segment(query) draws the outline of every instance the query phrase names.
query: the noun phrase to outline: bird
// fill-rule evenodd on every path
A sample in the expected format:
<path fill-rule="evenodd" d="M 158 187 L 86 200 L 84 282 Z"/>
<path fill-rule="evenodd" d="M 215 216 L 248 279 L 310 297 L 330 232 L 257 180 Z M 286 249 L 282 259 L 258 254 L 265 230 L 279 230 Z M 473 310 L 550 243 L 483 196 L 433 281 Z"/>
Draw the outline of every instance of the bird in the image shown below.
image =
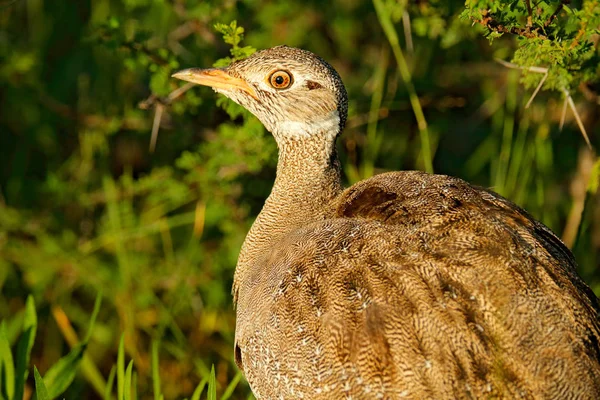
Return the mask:
<path fill-rule="evenodd" d="M 232 291 L 236 315 L 234 358 L 257 399 L 600 399 L 600 330 L 598 298 L 576 273 L 577 264 L 571 252 L 551 230 L 518 206 L 490 190 L 470 184 L 459 178 L 416 171 L 385 172 L 344 188 L 335 142 L 345 127 L 348 111 L 348 96 L 340 76 L 330 64 L 310 51 L 281 45 L 256 52 L 223 68 L 191 68 L 177 72 L 172 77 L 212 88 L 252 112 L 272 135 L 278 146 L 278 162 L 273 187 L 242 245 L 235 271 Z"/>

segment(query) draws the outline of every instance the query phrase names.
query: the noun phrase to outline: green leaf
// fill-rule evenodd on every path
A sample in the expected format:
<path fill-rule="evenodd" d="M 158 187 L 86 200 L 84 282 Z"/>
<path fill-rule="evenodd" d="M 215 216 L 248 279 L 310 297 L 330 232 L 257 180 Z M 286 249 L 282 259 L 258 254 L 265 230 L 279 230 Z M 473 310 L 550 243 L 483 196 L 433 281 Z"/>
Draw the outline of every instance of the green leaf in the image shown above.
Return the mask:
<path fill-rule="evenodd" d="M 133 371 L 132 380 L 132 385 L 131 383 L 132 389 L 132 398 L 133 400 L 137 400 L 138 398 L 138 394 L 137 390 L 138 386 L 138 376 L 137 371 Z"/>
<path fill-rule="evenodd" d="M 130 360 L 125 374 L 124 391 L 124 400 L 131 400 L 132 378 L 133 360 Z"/>
<path fill-rule="evenodd" d="M 600 185 L 600 157 L 598 157 L 594 164 L 592 168 L 592 171 L 589 180 L 587 189 L 590 193 L 595 195 L 597 192 Z"/>
<path fill-rule="evenodd" d="M 189 400 L 199 400 L 203 390 L 207 383 L 207 379 L 203 379 L 197 386 L 193 393 L 191 399 Z"/>
<path fill-rule="evenodd" d="M 213 366 L 212 364 L 210 377 L 208 383 L 208 395 L 207 399 L 210 400 L 216 400 L 216 382 L 214 364 Z"/>
<path fill-rule="evenodd" d="M 29 372 L 28 368 L 30 360 L 30 355 L 35 339 L 37 328 L 37 316 L 35 308 L 35 303 L 33 298 L 30 294 L 27 299 L 26 304 L 22 330 L 22 334 L 17 344 L 16 359 L 16 379 L 14 399 L 22 399 L 26 380 Z"/>
<path fill-rule="evenodd" d="M 170 85 L 172 81 L 170 77 L 172 72 L 170 68 L 161 67 L 156 72 L 152 74 L 150 81 L 150 88 L 154 94 L 161 96 L 167 96 L 171 90 Z"/>
<path fill-rule="evenodd" d="M 227 387 L 221 397 L 221 400 L 227 400 L 230 398 L 242 377 L 242 373 L 239 369 L 237 373 Z"/>
<path fill-rule="evenodd" d="M 37 400 L 51 400 L 48 390 L 45 384 L 36 367 L 34 365 L 34 376 L 36 391 Z"/>
<path fill-rule="evenodd" d="M 45 374 L 44 379 L 49 393 L 52 398 L 56 398 L 66 390 L 75 378 L 79 364 L 80 363 L 86 348 L 86 344 L 79 344 L 72 349 L 67 355 L 58 360 Z"/>
<path fill-rule="evenodd" d="M 117 367 L 117 389 L 118 391 L 117 400 L 123 400 L 124 382 L 125 369 L 124 364 L 124 332 L 121 337 L 118 350 Z"/>
<path fill-rule="evenodd" d="M 102 292 L 100 291 L 97 295 L 95 301 L 94 306 L 90 320 L 87 333 L 83 341 L 83 343 L 88 343 L 91 337 L 96 320 L 101 306 L 102 300 Z"/>
<path fill-rule="evenodd" d="M 152 375 L 154 398 L 156 400 L 160 400 L 161 390 L 161 385 L 159 371 L 159 354 L 158 356 L 160 342 L 157 340 L 153 340 L 152 343 L 151 353 L 152 365 Z"/>
<path fill-rule="evenodd" d="M 3 320 L 0 326 L 0 395 L 8 399 L 12 399 L 15 392 L 15 379 L 14 364 L 9 342 L 7 337 L 6 326 L 5 322 Z"/>
<path fill-rule="evenodd" d="M 105 389 L 103 399 L 106 400 L 111 400 L 112 398 L 112 390 L 116 373 L 116 368 L 117 367 L 113 366 L 110 371 L 109 375 Z"/>
<path fill-rule="evenodd" d="M 229 25 L 218 23 L 214 26 L 216 31 L 222 34 L 224 42 L 232 46 L 230 50 L 232 57 L 228 57 L 218 60 L 215 64 L 216 67 L 221 67 L 229 65 L 233 61 L 246 58 L 257 50 L 253 47 L 249 46 L 240 47 L 239 45 L 243 39 L 244 35 L 244 28 L 237 25 L 237 21 L 233 20 Z"/>

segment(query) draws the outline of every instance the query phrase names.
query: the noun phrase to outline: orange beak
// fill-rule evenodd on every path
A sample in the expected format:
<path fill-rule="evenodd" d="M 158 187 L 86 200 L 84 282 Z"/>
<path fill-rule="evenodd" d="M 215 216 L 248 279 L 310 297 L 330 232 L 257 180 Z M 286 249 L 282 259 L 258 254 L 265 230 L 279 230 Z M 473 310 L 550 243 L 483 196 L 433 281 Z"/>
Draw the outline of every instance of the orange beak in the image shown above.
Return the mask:
<path fill-rule="evenodd" d="M 247 93 L 257 100 L 257 95 L 255 89 L 242 79 L 234 77 L 228 74 L 225 69 L 213 68 L 209 69 L 191 68 L 174 73 L 172 77 L 197 84 L 211 87 L 215 89 L 234 90 L 241 90 Z"/>

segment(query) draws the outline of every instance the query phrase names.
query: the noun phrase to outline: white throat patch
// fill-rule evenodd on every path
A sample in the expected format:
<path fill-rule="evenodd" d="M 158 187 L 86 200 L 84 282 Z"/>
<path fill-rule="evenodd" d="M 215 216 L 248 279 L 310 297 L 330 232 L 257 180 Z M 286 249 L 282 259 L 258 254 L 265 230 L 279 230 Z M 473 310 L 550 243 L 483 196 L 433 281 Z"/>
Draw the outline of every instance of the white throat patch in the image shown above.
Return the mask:
<path fill-rule="evenodd" d="M 328 135 L 327 139 L 334 140 L 338 133 L 340 128 L 339 126 L 340 122 L 339 113 L 336 109 L 320 120 L 301 122 L 297 121 L 288 121 L 278 124 L 276 131 L 272 132 L 275 138 L 288 139 L 299 139 L 306 138 L 321 133 L 325 133 Z"/>

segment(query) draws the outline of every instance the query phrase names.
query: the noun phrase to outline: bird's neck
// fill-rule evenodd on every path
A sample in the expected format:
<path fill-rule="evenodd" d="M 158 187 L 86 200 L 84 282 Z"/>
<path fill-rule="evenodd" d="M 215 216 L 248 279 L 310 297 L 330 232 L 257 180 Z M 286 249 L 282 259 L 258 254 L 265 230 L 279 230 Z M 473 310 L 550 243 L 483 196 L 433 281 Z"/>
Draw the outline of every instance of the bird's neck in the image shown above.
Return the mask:
<path fill-rule="evenodd" d="M 271 193 L 249 232 L 241 249 L 234 279 L 234 297 L 236 301 L 243 292 L 251 291 L 253 282 L 265 273 L 268 266 L 262 259 L 268 256 L 268 251 L 285 235 L 302 226 L 324 219 L 332 199 L 341 192 L 340 165 L 335 148 L 336 134 L 326 130 L 315 133 L 294 136 L 285 140 L 278 135 L 274 135 L 278 141 L 279 155 L 276 179 Z"/>

